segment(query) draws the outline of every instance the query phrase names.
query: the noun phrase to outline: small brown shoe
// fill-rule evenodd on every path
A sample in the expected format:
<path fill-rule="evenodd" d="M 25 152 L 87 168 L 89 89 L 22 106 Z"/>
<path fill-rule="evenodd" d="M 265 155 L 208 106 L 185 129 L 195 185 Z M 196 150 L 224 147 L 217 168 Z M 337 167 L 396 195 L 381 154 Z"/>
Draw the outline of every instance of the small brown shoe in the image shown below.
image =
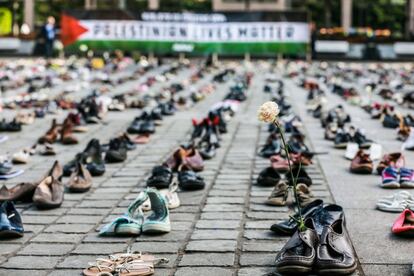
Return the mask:
<path fill-rule="evenodd" d="M 309 188 L 306 184 L 300 183 L 298 183 L 296 187 L 298 197 L 301 208 L 307 205 L 312 201 L 313 201 L 313 196 Z"/>
<path fill-rule="evenodd" d="M 301 231 L 298 229 L 289 240 L 286 244 L 277 255 L 275 263 L 277 270 L 280 274 L 290 274 L 294 275 L 305 274 L 311 272 L 316 258 L 316 247 L 319 241 L 317 232 L 315 231 L 315 227 L 312 219 L 308 217 L 305 221 L 306 230 Z"/>
<path fill-rule="evenodd" d="M 79 193 L 85 192 L 89 190 L 91 188 L 92 184 L 92 177 L 88 170 L 86 169 L 84 165 L 79 162 L 76 163 L 76 168 L 71 175 L 69 180 L 66 186 L 70 192 Z"/>
<path fill-rule="evenodd" d="M 59 132 L 60 128 L 56 121 L 56 119 L 53 119 L 51 128 L 47 131 L 45 135 L 44 135 L 38 139 L 38 142 L 42 144 L 45 143 L 53 144 L 57 139 Z"/>
<path fill-rule="evenodd" d="M 345 223 L 344 219 L 339 219 L 332 223 L 332 225 L 325 226 L 322 232 L 320 242 L 317 247 L 315 264 L 316 270 L 319 275 L 347 275 L 352 273 L 356 270 L 357 264 L 356 259 L 352 245 L 345 228 Z"/>
<path fill-rule="evenodd" d="M 280 181 L 274 188 L 271 193 L 271 194 L 265 202 L 265 204 L 273 206 L 285 206 L 288 196 L 288 192 L 289 192 L 287 183 L 283 181 Z"/>
<path fill-rule="evenodd" d="M 365 153 L 363 150 L 359 150 L 354 158 L 351 162 L 350 170 L 352 173 L 359 174 L 371 174 L 373 170 L 373 161 L 370 159 L 369 154 Z"/>
<path fill-rule="evenodd" d="M 33 198 L 33 202 L 36 207 L 40 209 L 51 209 L 60 207 L 63 201 L 63 197 L 64 189 L 63 184 L 57 179 L 52 176 L 48 176 L 38 185 L 34 193 Z"/>
<path fill-rule="evenodd" d="M 61 131 L 61 140 L 62 144 L 70 145 L 71 144 L 77 144 L 78 142 L 78 140 L 73 135 L 73 124 L 69 118 L 66 118 L 64 122 Z"/>

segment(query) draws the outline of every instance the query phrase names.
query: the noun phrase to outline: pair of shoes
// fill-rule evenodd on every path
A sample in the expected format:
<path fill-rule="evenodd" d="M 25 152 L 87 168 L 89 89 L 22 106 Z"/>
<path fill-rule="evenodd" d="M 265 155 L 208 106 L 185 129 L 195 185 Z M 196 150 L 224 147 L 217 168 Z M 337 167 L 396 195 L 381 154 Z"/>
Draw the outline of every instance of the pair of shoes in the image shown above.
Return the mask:
<path fill-rule="evenodd" d="M 145 112 L 140 116 L 135 118 L 134 120 L 129 127 L 128 126 L 127 132 L 131 134 L 151 134 L 155 133 L 155 124 L 154 119 L 152 113 L 151 115 L 146 112 Z"/>
<path fill-rule="evenodd" d="M 202 157 L 197 149 L 192 145 L 187 146 L 182 146 L 173 153 L 163 164 L 168 167 L 173 171 L 178 171 L 180 167 L 184 166 L 196 172 L 202 171 L 204 168 L 204 162 Z"/>
<path fill-rule="evenodd" d="M 158 190 L 151 188 L 147 188 L 146 190 L 140 193 L 135 201 L 130 204 L 128 211 L 125 215 L 116 219 L 102 228 L 99 234 L 103 236 L 112 235 L 139 235 L 142 233 L 166 233 L 171 231 L 171 227 L 169 217 L 169 213 L 166 199 Z M 149 216 L 145 217 L 142 211 L 142 206 L 147 200 L 148 198 L 150 201 L 152 212 Z"/>
<path fill-rule="evenodd" d="M 269 167 L 267 168 L 266 168 L 260 172 L 257 180 L 257 184 L 260 186 L 274 186 L 278 184 L 281 179 L 281 175 L 279 174 L 278 170 L 273 167 Z M 304 168 L 300 168 L 295 166 L 294 168 L 293 166 L 292 172 L 295 179 L 297 176 L 297 183 L 301 183 L 306 185 L 307 186 L 311 186 L 312 184 L 312 180 Z M 293 180 L 290 173 L 287 171 L 285 171 L 286 179 L 289 184 L 289 185 L 293 185 Z"/>
<path fill-rule="evenodd" d="M 22 237 L 24 235 L 24 231 L 22 222 L 21 217 L 14 205 L 11 201 L 6 201 L 0 204 L 0 239 L 10 239 Z"/>
<path fill-rule="evenodd" d="M 289 185 L 284 181 L 280 181 L 274 188 L 271 193 L 271 194 L 265 202 L 265 204 L 273 206 L 281 206 L 290 205 L 296 200 L 293 195 L 290 195 L 290 187 L 294 187 Z M 296 191 L 297 193 L 300 206 L 305 206 L 312 201 L 313 196 L 308 186 L 302 183 L 298 183 L 296 187 Z"/>
<path fill-rule="evenodd" d="M 147 180 L 147 187 L 153 187 L 159 189 L 168 189 L 172 186 L 174 182 L 173 172 L 168 166 L 162 165 L 153 168 L 151 176 Z M 178 172 L 178 185 L 181 190 L 195 190 L 204 189 L 205 185 L 204 179 L 195 173 L 192 169 L 187 166 L 181 166 Z"/>
<path fill-rule="evenodd" d="M 360 174 L 371 174 L 373 170 L 373 162 L 370 157 L 371 156 L 363 151 L 365 150 L 360 149 L 356 154 L 352 161 L 351 160 L 350 171 L 351 173 Z"/>
<path fill-rule="evenodd" d="M 98 139 L 93 139 L 89 141 L 89 142 L 83 152 L 76 154 L 75 158 L 66 164 L 63 168 L 63 176 L 70 176 L 75 169 L 78 161 L 83 164 L 86 165 L 86 169 L 90 172 L 92 176 L 102 176 L 105 172 L 105 164 L 102 158 L 102 152 L 100 143 Z"/>
<path fill-rule="evenodd" d="M 47 143 L 52 144 L 56 142 L 59 136 L 62 144 L 70 145 L 73 144 L 77 144 L 78 142 L 77 138 L 73 136 L 73 133 L 74 125 L 72 121 L 72 117 L 68 116 L 64 121 L 62 125 L 63 126 L 58 125 L 56 119 L 53 119 L 52 124 L 50 128 L 46 133 L 46 134 L 42 136 L 38 139 L 38 143 L 42 144 Z"/>
<path fill-rule="evenodd" d="M 21 131 L 22 127 L 20 123 L 19 123 L 14 120 L 10 122 L 6 122 L 6 121 L 4 118 L 1 122 L 0 120 L 0 132 L 16 132 Z"/>
<path fill-rule="evenodd" d="M 295 275 L 313 272 L 319 275 L 347 275 L 352 273 L 356 270 L 357 264 L 353 247 L 350 239 L 346 231 L 345 222 L 344 216 L 335 220 L 328 224 L 323 226 L 320 234 L 318 233 L 316 224 L 312 218 L 305 219 L 305 230 L 297 230 L 277 255 L 275 263 L 279 273 L 284 274 L 290 274 Z"/>
<path fill-rule="evenodd" d="M 414 209 L 414 196 L 410 193 L 406 191 L 402 191 L 390 196 L 386 196 L 378 200 L 378 201 L 376 205 L 377 209 L 382 211 L 389 212 L 401 212 L 405 209 L 407 208 Z"/>
<path fill-rule="evenodd" d="M 385 168 L 382 172 L 382 180 L 381 187 L 384 188 L 414 188 L 414 170 L 402 167 L 403 168 L 397 168 L 390 166 Z"/>
<path fill-rule="evenodd" d="M 101 258 L 97 259 L 95 263 L 90 263 L 88 267 L 83 270 L 83 275 L 87 276 L 110 275 L 123 275 L 140 276 L 153 275 L 155 271 L 154 266 L 160 263 L 168 263 L 170 260 L 163 258 L 157 258 L 154 256 L 147 254 L 143 254 L 139 253 L 121 253 L 110 255 L 108 259 Z"/>
<path fill-rule="evenodd" d="M 8 156 L 0 156 L 0 180 L 6 180 L 20 175 L 25 171 L 21 169 L 14 171 L 12 171 L 13 167 L 13 165 L 11 161 Z"/>
<path fill-rule="evenodd" d="M 290 165 L 294 168 L 299 166 L 304 167 L 308 166 L 312 164 L 313 153 L 308 152 L 304 152 L 302 153 L 289 153 L 289 156 L 291 160 L 291 164 Z M 270 157 L 271 167 L 278 171 L 279 172 L 285 172 L 289 170 L 289 163 L 288 159 L 283 157 L 279 154 Z"/>

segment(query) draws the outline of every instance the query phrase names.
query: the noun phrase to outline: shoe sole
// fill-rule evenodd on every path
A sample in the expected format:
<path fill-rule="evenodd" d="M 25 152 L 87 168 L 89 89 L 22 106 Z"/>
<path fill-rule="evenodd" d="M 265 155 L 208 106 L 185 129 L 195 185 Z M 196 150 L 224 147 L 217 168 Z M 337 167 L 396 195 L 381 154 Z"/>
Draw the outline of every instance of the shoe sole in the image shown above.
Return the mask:
<path fill-rule="evenodd" d="M 142 232 L 145 233 L 167 233 L 171 231 L 171 225 L 167 224 L 144 224 L 142 227 Z"/>
<path fill-rule="evenodd" d="M 67 190 L 72 193 L 83 193 L 88 191 L 91 187 L 90 185 L 89 187 L 85 188 L 80 188 L 68 187 Z"/>
<path fill-rule="evenodd" d="M 127 225 L 119 225 L 116 229 L 116 235 L 140 235 L 141 233 L 141 228 L 137 229 L 136 227 L 131 227 Z"/>
<path fill-rule="evenodd" d="M 10 239 L 23 237 L 23 235 L 25 234 L 21 233 L 15 231 L 9 230 L 3 230 L 5 231 L 0 231 L 0 239 Z"/>
<path fill-rule="evenodd" d="M 346 143 L 342 144 L 336 144 L 335 143 L 334 148 L 339 149 L 346 149 L 347 145 L 347 143 L 345 144 Z"/>
<path fill-rule="evenodd" d="M 391 182 L 387 183 L 383 183 L 379 186 L 381 186 L 381 188 L 390 189 L 395 189 L 400 188 L 400 183 L 396 182 Z"/>
<path fill-rule="evenodd" d="M 400 183 L 400 187 L 402 188 L 406 188 L 413 189 L 414 187 L 414 183 L 412 182 L 404 182 L 404 181 Z"/>
<path fill-rule="evenodd" d="M 326 276 L 335 275 L 347 275 L 351 274 L 356 270 L 357 266 L 356 262 L 352 267 L 348 268 L 340 269 L 318 269 L 316 272 L 320 275 L 328 275 Z"/>
<path fill-rule="evenodd" d="M 311 267 L 297 266 L 284 266 L 282 267 L 277 267 L 277 272 L 281 273 L 282 274 L 289 274 L 293 275 L 304 274 L 310 273 L 312 270 L 312 268 Z"/>
<path fill-rule="evenodd" d="M 355 174 L 372 174 L 373 168 L 368 166 L 361 166 L 359 167 L 350 169 L 351 172 Z"/>

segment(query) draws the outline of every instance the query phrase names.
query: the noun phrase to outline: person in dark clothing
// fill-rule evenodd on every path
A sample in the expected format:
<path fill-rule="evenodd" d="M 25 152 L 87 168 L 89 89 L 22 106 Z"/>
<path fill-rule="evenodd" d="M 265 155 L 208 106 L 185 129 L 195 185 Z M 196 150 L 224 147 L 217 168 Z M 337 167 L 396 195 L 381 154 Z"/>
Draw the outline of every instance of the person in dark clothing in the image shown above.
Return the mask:
<path fill-rule="evenodd" d="M 56 35 L 55 20 L 55 18 L 51 16 L 50 15 L 47 19 L 47 23 L 43 26 L 42 31 L 42 36 L 44 40 L 45 46 L 45 51 L 44 53 L 46 58 L 48 58 L 52 57 L 53 53 L 53 46 Z"/>

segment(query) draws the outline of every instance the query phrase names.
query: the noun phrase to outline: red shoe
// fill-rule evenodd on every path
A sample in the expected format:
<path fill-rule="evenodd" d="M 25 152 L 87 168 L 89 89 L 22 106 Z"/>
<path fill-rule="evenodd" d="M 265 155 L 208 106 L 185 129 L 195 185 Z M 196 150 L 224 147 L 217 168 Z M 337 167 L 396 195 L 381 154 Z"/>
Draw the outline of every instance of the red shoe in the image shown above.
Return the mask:
<path fill-rule="evenodd" d="M 414 236 L 414 212 L 409 209 L 405 209 L 399 216 L 392 226 L 392 231 L 394 234 L 403 235 Z"/>

